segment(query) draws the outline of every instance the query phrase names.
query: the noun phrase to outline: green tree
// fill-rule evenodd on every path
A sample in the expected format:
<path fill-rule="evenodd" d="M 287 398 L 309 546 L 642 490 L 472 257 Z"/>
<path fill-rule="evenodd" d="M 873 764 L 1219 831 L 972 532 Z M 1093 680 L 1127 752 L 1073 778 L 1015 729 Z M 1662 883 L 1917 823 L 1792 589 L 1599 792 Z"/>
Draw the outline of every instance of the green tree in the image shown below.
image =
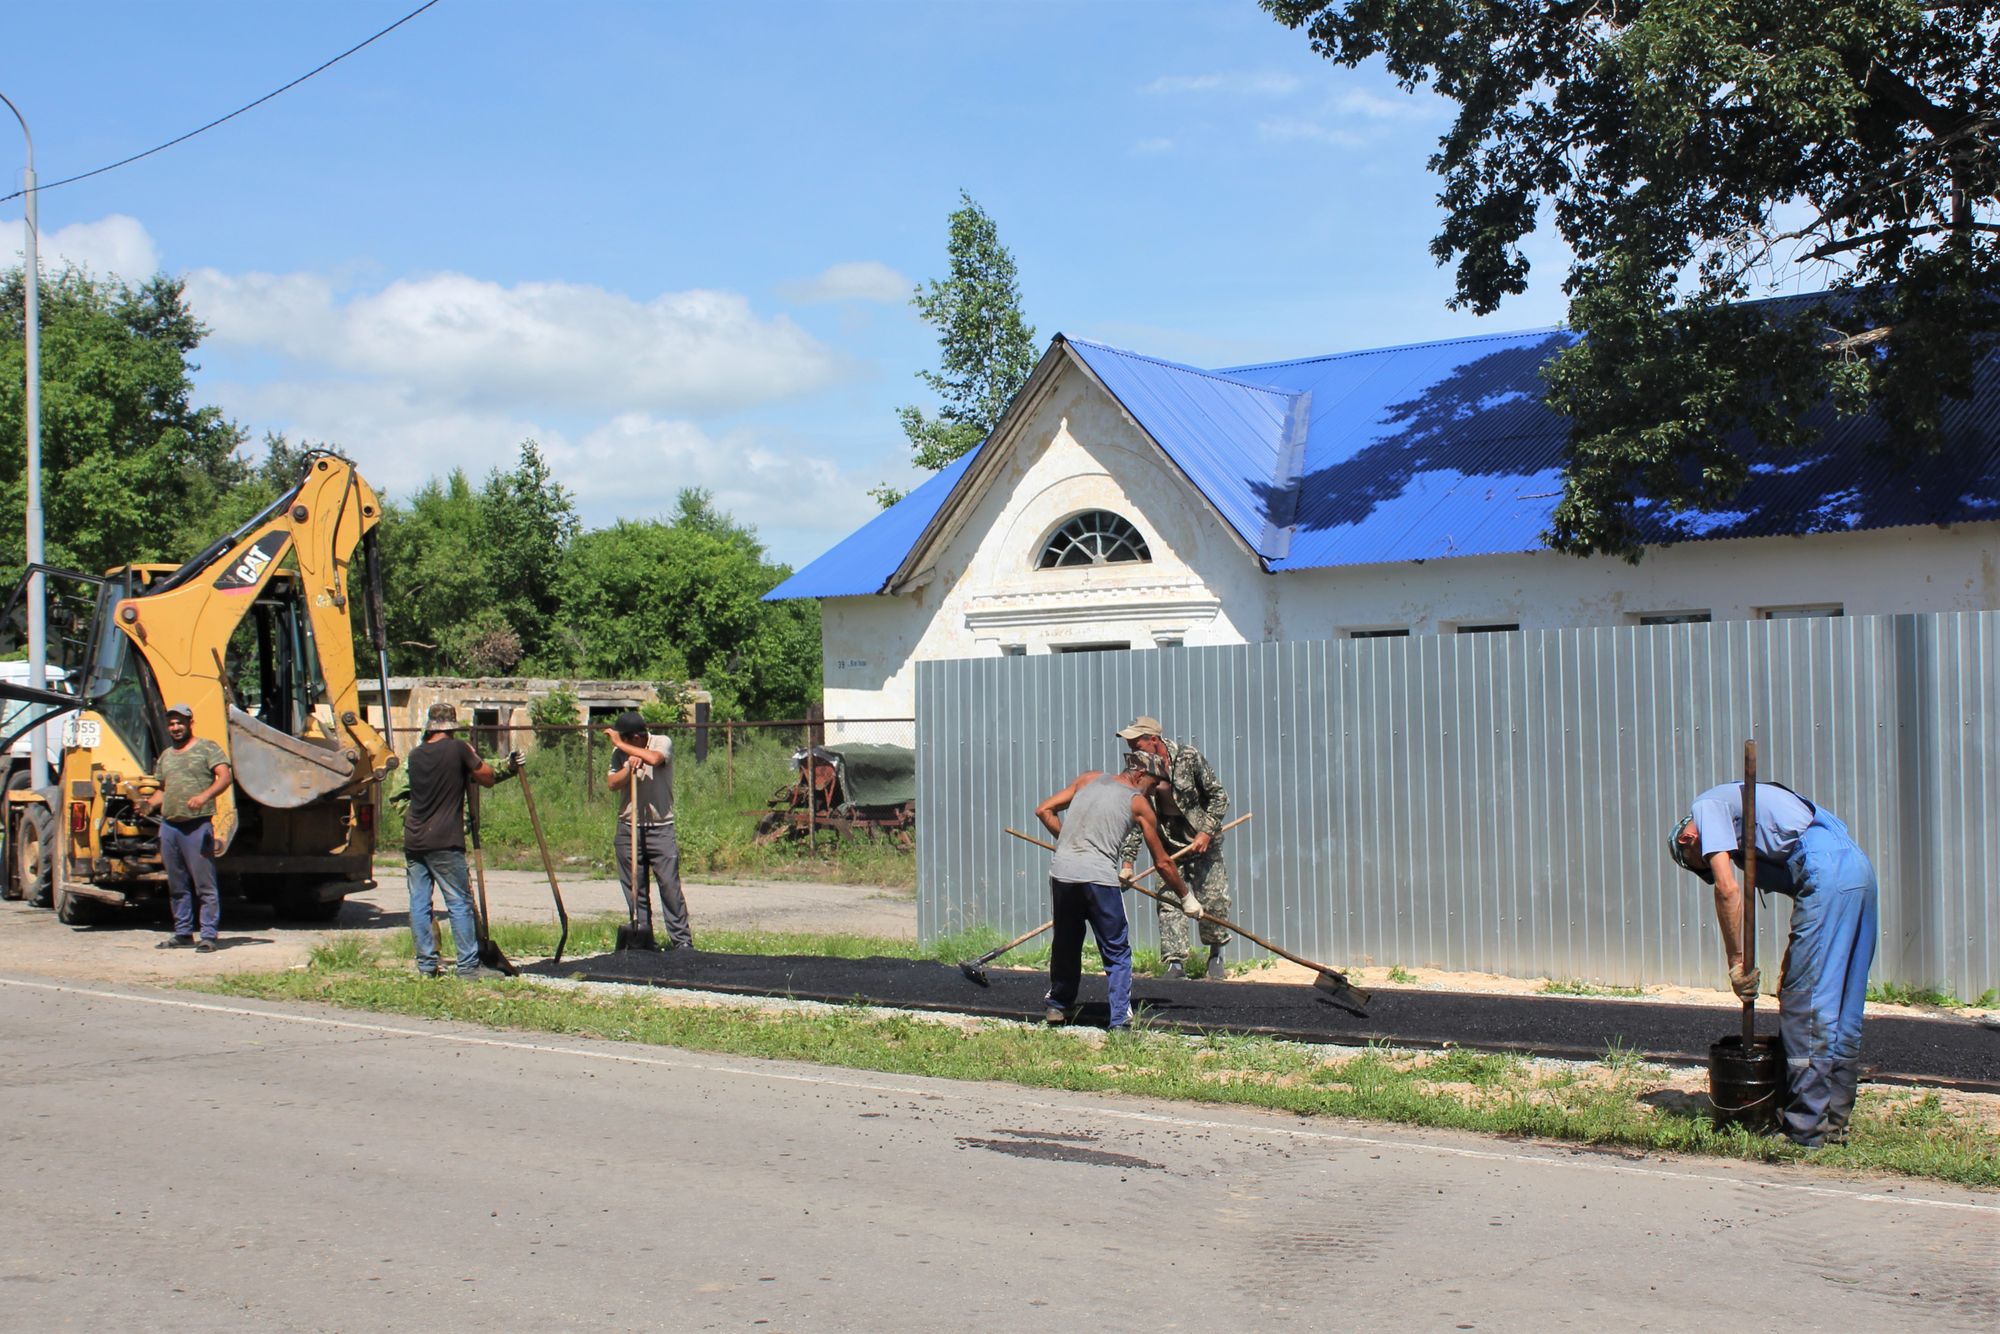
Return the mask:
<path fill-rule="evenodd" d="M 1380 58 L 1407 90 L 1428 85 L 1458 108 L 1430 164 L 1442 179 L 1443 226 L 1430 247 L 1439 264 L 1456 264 L 1455 306 L 1488 313 L 1529 279 L 1521 242 L 1547 215 L 1571 250 L 1569 324 L 1585 337 L 1549 367 L 1550 403 L 1572 419 L 1571 460 L 1548 542 L 1569 552 L 1638 554 L 1640 496 L 1679 511 L 1726 508 L 1746 480 L 1749 463 L 1727 440 L 1746 426 L 1780 454 L 1812 443 L 1801 417 L 1829 395 L 1842 409 L 1880 411 L 1905 458 L 1940 448 L 1944 399 L 1969 393 L 1974 369 L 2000 339 L 2000 230 L 1994 212 L 2000 169 L 2000 29 L 1991 4 L 1938 5 L 1925 0 L 1614 0 L 1610 3 L 1538 3 L 1533 0 L 1260 0 L 1280 22 L 1306 31 L 1315 50 L 1349 68 Z M 1757 286 L 1833 289 L 1832 299 L 1746 309 L 1737 303 Z"/>
<path fill-rule="evenodd" d="M 974 448 L 989 434 L 1036 365 L 1035 331 L 1023 320 L 1015 261 L 999 239 L 994 222 L 969 195 L 961 192 L 961 207 L 950 215 L 948 250 L 951 276 L 918 287 L 911 301 L 924 320 L 939 331 L 940 371 L 919 371 L 919 378 L 942 398 L 942 405 L 934 418 L 915 405 L 898 410 L 917 465 L 937 471 Z M 871 493 L 886 506 L 893 503 L 885 487 Z"/>
<path fill-rule="evenodd" d="M 387 629 L 393 666 L 397 672 L 426 675 L 469 670 L 460 660 L 475 638 L 496 628 L 492 615 L 491 593 L 486 568 L 482 499 L 461 469 L 442 479 L 433 478 L 403 503 L 386 498 L 378 531 L 383 555 Z"/>
<path fill-rule="evenodd" d="M 70 269 L 41 285 L 41 447 L 46 557 L 50 563 L 92 571 L 129 561 L 186 559 L 225 531 L 225 498 L 251 475 L 238 451 L 245 435 L 217 409 L 194 403 L 192 355 L 206 331 L 186 305 L 181 281 L 159 275 L 136 287 Z M 19 269 L 0 275 L 0 492 L 15 517 L 26 509 L 24 278 Z M 18 522 L 0 527 L 0 561 L 11 581 L 24 563 L 24 537 Z"/>
<path fill-rule="evenodd" d="M 571 493 L 556 481 L 535 440 L 523 441 L 515 469 L 490 474 L 481 494 L 482 551 L 495 619 L 513 637 L 515 661 L 525 653 L 546 652 L 558 607 L 555 574 L 580 525 Z M 505 654 L 506 637 L 489 631 L 484 641 L 488 663 Z M 513 668 L 511 660 L 500 671 Z"/>
<path fill-rule="evenodd" d="M 796 716 L 818 695 L 819 648 L 816 604 L 764 603 L 760 598 L 790 572 L 765 562 L 736 534 L 705 531 L 699 526 L 625 521 L 583 534 L 570 544 L 562 572 L 562 619 L 575 635 L 575 669 L 584 675 L 672 681 L 698 679 L 714 694 L 717 718 Z M 810 620 L 809 637 L 799 627 Z"/>

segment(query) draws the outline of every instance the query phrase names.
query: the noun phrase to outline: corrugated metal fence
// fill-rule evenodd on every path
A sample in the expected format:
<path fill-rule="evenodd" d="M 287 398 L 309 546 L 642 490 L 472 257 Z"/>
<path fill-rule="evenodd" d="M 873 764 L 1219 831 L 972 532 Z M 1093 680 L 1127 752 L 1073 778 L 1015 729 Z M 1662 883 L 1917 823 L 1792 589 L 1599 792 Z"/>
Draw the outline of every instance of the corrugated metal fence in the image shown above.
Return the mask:
<path fill-rule="evenodd" d="M 1124 746 L 1112 732 L 1143 711 L 1210 757 L 1240 812 L 1256 815 L 1226 843 L 1239 920 L 1287 946 L 1336 966 L 1391 963 L 1628 984 L 1717 984 L 1722 968 L 1708 888 L 1667 861 L 1666 837 L 1695 791 L 1741 774 L 1743 740 L 1759 739 L 1761 777 L 1783 781 L 1842 816 L 1875 863 L 1883 885 L 1876 979 L 1976 995 L 2000 980 L 2000 612 L 1963 613 L 1329 641 L 935 662 L 918 665 L 919 925 L 925 939 L 984 923 L 1013 934 L 1046 917 L 1046 854 L 1003 834 L 1004 825 L 1034 831 L 1033 807 L 1081 770 L 1115 764 Z M 1789 902 L 1775 897 L 1764 911 L 1762 959 L 1777 959 Z M 1156 940 L 1151 912 L 1134 912 L 1137 943 Z"/>

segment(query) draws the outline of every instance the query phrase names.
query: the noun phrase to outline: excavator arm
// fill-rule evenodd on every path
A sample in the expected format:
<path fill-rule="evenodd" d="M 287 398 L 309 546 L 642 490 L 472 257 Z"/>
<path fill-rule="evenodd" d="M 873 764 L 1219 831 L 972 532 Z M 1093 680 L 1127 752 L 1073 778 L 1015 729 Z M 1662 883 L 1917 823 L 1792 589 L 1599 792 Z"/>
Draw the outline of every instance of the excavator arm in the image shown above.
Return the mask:
<path fill-rule="evenodd" d="M 381 520 L 380 501 L 347 459 L 318 451 L 307 458 L 300 482 L 282 499 L 179 569 L 112 606 L 113 624 L 144 654 L 165 705 L 185 703 L 194 711 L 196 734 L 218 740 L 228 753 L 239 785 L 262 805 L 292 808 L 377 778 L 395 763 L 388 742 L 361 717 L 349 599 L 357 593 L 349 577 L 356 548 Z M 231 638 L 289 552 L 333 720 L 315 719 L 300 738 L 291 736 L 232 706 L 224 659 Z"/>

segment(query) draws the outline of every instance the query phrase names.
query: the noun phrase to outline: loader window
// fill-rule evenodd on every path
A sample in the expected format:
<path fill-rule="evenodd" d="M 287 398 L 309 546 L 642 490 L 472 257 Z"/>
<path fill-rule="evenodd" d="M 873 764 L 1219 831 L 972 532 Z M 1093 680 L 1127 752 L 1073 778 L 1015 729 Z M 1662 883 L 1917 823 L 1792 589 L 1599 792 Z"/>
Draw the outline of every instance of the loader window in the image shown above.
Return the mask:
<path fill-rule="evenodd" d="M 92 673 L 97 695 L 94 701 L 95 708 L 145 770 L 150 771 L 159 751 L 148 715 L 147 701 L 149 692 L 141 659 L 123 635 L 114 631 L 104 636 Z"/>
<path fill-rule="evenodd" d="M 308 620 L 297 600 L 294 583 L 282 574 L 274 578 L 232 635 L 229 650 L 229 676 L 234 688 L 234 703 L 266 725 L 292 736 L 303 736 L 323 690 Z"/>

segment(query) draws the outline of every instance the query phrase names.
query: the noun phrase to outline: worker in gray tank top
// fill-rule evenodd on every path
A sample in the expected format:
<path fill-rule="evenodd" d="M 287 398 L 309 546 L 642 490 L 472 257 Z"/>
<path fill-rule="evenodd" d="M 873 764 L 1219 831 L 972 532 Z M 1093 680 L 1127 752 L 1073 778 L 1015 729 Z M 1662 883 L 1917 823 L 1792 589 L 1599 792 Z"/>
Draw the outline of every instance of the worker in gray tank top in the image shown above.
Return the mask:
<path fill-rule="evenodd" d="M 1055 1025 L 1074 1019 L 1081 976 L 1081 953 L 1086 923 L 1095 938 L 1106 970 L 1111 1030 L 1124 1030 L 1130 1023 L 1131 953 L 1117 858 L 1128 832 L 1136 826 L 1160 873 L 1190 916 L 1199 917 L 1202 908 L 1165 852 L 1149 797 L 1167 782 L 1166 764 L 1148 753 L 1133 751 L 1125 757 L 1125 768 L 1114 775 L 1092 770 L 1079 775 L 1069 786 L 1047 798 L 1037 809 L 1037 819 L 1058 840 L 1050 871 L 1054 923 L 1046 1020 Z"/>

